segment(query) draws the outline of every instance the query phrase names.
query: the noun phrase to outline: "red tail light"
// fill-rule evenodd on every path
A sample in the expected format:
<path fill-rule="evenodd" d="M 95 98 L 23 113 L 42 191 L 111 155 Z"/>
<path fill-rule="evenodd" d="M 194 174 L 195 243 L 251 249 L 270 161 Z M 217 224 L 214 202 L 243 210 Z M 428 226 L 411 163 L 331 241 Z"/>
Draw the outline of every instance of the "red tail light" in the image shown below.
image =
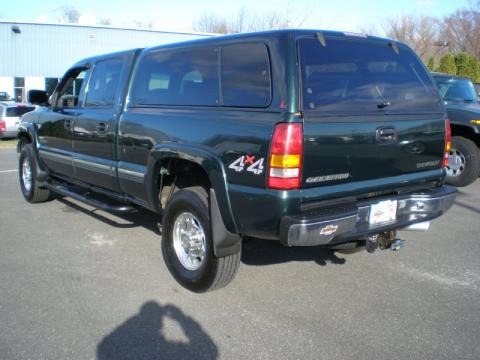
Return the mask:
<path fill-rule="evenodd" d="M 2 133 L 6 131 L 6 122 L 4 120 L 0 120 L 0 133 Z"/>
<path fill-rule="evenodd" d="M 442 167 L 445 168 L 448 166 L 448 159 L 449 153 L 451 149 L 451 128 L 449 119 L 445 119 L 445 145 L 443 162 L 442 163 Z"/>
<path fill-rule="evenodd" d="M 303 150 L 303 127 L 301 123 L 280 123 L 275 127 L 272 140 L 270 152 L 268 176 L 268 187 L 274 189 L 288 190 L 289 189 L 298 189 L 301 185 L 301 177 Z"/>

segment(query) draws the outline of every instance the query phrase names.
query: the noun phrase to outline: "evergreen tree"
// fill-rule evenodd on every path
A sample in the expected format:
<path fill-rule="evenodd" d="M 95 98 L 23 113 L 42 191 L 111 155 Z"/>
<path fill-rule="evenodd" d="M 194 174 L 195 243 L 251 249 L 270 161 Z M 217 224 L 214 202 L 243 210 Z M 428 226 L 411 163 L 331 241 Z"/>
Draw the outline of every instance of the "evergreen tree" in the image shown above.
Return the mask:
<path fill-rule="evenodd" d="M 456 75 L 457 71 L 457 69 L 454 56 L 450 53 L 445 55 L 441 58 L 439 67 L 438 67 L 437 71 L 454 75 Z"/>
<path fill-rule="evenodd" d="M 465 53 L 460 53 L 455 55 L 454 59 L 455 59 L 456 70 L 456 74 L 459 76 L 466 77 L 470 77 L 471 76 L 470 69 L 469 64 L 470 66 L 469 55 Z"/>
<path fill-rule="evenodd" d="M 431 57 L 428 59 L 427 66 L 430 71 L 434 71 L 435 69 L 435 61 L 433 57 Z"/>

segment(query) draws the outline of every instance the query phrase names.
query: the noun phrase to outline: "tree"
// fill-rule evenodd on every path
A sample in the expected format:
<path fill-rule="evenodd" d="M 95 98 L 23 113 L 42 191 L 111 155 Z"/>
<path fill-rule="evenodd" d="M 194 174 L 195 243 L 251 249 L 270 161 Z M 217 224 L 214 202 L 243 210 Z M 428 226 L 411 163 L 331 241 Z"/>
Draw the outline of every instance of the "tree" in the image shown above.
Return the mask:
<path fill-rule="evenodd" d="M 448 16 L 444 18 L 444 25 L 442 29 L 442 37 L 450 43 L 450 51 L 457 52 L 465 52 L 474 55 L 478 58 L 480 58 L 480 1 L 479 0 L 472 2 L 469 7 L 460 9 Z"/>
<path fill-rule="evenodd" d="M 428 59 L 427 66 L 430 71 L 434 71 L 435 69 L 435 60 L 433 56 L 432 56 Z"/>
<path fill-rule="evenodd" d="M 195 31 L 216 33 L 238 33 L 252 31 L 257 31 L 289 28 L 301 26 L 305 20 L 305 16 L 296 15 L 287 4 L 283 12 L 273 12 L 267 13 L 260 17 L 250 12 L 244 8 L 242 8 L 228 20 L 226 17 L 221 17 L 211 12 L 203 13 L 198 20 L 194 21 L 193 28 Z"/>
<path fill-rule="evenodd" d="M 229 27 L 225 18 L 222 18 L 211 12 L 204 12 L 197 21 L 194 22 L 193 27 L 195 31 L 211 33 L 216 33 L 225 34 L 229 32 Z"/>
<path fill-rule="evenodd" d="M 465 77 L 469 77 L 470 75 L 469 64 L 470 66 L 469 55 L 465 53 L 459 53 L 454 56 L 454 59 L 456 67 L 456 74 L 459 76 Z"/>
<path fill-rule="evenodd" d="M 384 21 L 383 29 L 387 37 L 406 43 L 414 49 L 417 53 L 425 62 L 436 53 L 435 41 L 438 37 L 439 31 L 439 21 L 433 17 L 423 16 L 406 15 L 402 16 L 389 18 Z"/>
<path fill-rule="evenodd" d="M 56 10 L 59 14 L 59 15 L 57 19 L 60 23 L 78 23 L 81 15 L 80 11 L 79 11 L 74 7 L 70 5 L 63 5 Z"/>
<path fill-rule="evenodd" d="M 440 63 L 438 70 L 438 71 L 449 74 L 456 75 L 457 71 L 457 69 L 454 56 L 450 53 L 445 55 L 441 58 Z"/>

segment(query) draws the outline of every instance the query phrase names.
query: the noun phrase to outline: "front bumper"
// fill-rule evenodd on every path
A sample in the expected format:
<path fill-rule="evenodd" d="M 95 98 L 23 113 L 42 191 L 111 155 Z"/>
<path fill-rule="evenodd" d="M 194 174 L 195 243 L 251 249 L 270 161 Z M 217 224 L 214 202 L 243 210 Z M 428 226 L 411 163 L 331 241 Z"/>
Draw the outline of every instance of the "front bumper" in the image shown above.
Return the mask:
<path fill-rule="evenodd" d="M 296 216 L 284 216 L 281 221 L 280 228 L 280 241 L 286 246 L 300 246 L 331 245 L 386 231 L 404 228 L 410 225 L 431 220 L 440 216 L 448 210 L 453 204 L 457 190 L 452 187 L 444 186 L 419 193 L 397 195 L 371 199 L 354 203 L 347 203 L 320 209 Z M 372 205 L 385 200 L 397 200 L 396 220 L 373 225 L 369 223 L 370 210 Z"/>

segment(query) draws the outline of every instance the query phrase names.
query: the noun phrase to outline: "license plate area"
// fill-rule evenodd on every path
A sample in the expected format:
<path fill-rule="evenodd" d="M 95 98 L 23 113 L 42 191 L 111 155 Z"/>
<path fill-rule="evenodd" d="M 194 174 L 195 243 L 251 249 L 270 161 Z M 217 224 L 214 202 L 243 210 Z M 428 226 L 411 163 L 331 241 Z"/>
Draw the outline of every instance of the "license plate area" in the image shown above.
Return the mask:
<path fill-rule="evenodd" d="M 397 200 L 386 200 L 370 205 L 369 224 L 372 225 L 379 224 L 389 222 L 396 220 Z"/>

